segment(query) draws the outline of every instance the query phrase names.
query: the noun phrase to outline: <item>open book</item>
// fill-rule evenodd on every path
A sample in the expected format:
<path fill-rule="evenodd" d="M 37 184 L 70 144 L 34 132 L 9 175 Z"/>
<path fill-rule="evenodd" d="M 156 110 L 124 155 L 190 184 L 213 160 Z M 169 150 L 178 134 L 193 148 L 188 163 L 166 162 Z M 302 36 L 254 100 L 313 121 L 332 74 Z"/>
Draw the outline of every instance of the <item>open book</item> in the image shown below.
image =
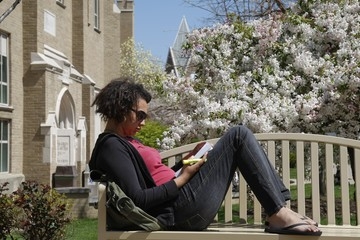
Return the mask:
<path fill-rule="evenodd" d="M 213 148 L 212 144 L 207 142 L 202 142 L 198 144 L 197 144 L 193 150 L 182 159 L 183 163 L 186 163 L 187 160 L 192 159 L 200 159 L 208 152 Z M 176 177 L 180 174 L 182 169 L 180 168 L 176 173 L 175 175 Z"/>
<path fill-rule="evenodd" d="M 203 142 L 201 143 L 200 143 L 196 146 L 201 146 L 201 148 L 194 154 L 194 158 L 201 158 L 208 152 L 213 148 L 212 144 L 211 144 L 207 142 Z M 195 146 L 194 151 L 196 148 Z"/>
<path fill-rule="evenodd" d="M 211 144 L 207 142 L 202 142 L 198 144 L 197 144 L 195 148 L 187 155 L 183 158 L 183 164 L 187 164 L 187 160 L 188 161 L 191 159 L 196 159 L 198 160 L 202 158 L 206 153 L 212 149 L 212 144 Z"/>

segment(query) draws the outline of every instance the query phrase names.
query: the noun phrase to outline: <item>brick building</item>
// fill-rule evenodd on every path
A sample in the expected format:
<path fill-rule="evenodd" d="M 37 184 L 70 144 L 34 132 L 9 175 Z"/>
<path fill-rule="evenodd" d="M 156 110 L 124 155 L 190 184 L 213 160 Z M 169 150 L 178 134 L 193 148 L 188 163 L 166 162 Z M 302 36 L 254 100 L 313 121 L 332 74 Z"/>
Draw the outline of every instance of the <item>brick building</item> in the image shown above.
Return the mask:
<path fill-rule="evenodd" d="M 34 180 L 54 186 L 54 173 L 61 167 L 72 169 L 73 183 L 77 186 L 82 186 L 82 173 L 90 156 L 92 148 L 102 125 L 100 119 L 90 106 L 97 92 L 108 82 L 121 74 L 118 64 L 120 55 L 120 45 L 130 37 L 133 37 L 133 1 L 93 0 L 89 1 L 51 0 L 23 0 L 0 24 L 0 54 L 1 59 L 0 78 L 0 182 L 10 182 L 10 191 L 15 189 L 22 180 Z M 5 0 L 0 3 L 0 15 L 10 9 L 15 0 Z"/>

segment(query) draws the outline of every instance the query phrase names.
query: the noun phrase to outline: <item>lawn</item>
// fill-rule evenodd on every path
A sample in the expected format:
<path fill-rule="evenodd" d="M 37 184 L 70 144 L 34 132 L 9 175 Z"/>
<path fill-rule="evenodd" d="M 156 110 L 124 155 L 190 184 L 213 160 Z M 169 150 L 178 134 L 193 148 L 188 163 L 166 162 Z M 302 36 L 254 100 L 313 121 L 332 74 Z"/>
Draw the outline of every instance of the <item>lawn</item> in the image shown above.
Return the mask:
<path fill-rule="evenodd" d="M 67 226 L 66 231 L 66 235 L 65 240 L 97 240 L 97 219 L 79 219 L 77 220 L 72 220 L 70 224 Z M 13 238 L 7 237 L 6 240 L 17 239 L 24 239 L 18 234 L 13 234 Z"/>
<path fill-rule="evenodd" d="M 66 236 L 65 240 L 85 240 L 83 239 L 90 240 L 96 240 L 97 238 L 97 219 L 80 219 L 78 220 L 73 220 L 67 227 Z"/>

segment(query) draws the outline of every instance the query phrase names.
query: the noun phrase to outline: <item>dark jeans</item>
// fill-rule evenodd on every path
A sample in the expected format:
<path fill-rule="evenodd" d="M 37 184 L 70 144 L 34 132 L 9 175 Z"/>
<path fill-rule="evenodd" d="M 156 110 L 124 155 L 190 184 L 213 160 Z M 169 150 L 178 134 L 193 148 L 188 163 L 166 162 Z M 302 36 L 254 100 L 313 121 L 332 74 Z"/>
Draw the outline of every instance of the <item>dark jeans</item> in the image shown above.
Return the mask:
<path fill-rule="evenodd" d="M 231 182 L 236 168 L 238 168 L 261 204 L 269 216 L 277 212 L 280 208 L 284 206 L 286 201 L 290 199 L 290 192 L 286 188 L 261 147 L 251 131 L 243 125 L 234 127 L 224 134 L 215 145 L 213 149 L 208 153 L 207 160 L 196 175 L 185 185 L 181 188 L 181 192 L 174 205 L 175 217 L 175 223 L 174 230 L 200 230 L 204 229 L 212 222 L 220 207 Z"/>

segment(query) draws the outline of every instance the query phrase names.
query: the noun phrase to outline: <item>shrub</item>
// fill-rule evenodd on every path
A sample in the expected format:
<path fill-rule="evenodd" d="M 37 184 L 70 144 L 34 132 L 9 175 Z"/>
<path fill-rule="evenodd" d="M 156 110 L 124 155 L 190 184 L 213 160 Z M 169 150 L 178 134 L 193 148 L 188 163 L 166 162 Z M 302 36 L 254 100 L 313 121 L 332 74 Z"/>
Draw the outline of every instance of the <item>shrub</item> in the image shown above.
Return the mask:
<path fill-rule="evenodd" d="M 15 209 L 16 211 L 15 205 L 12 199 L 12 196 L 6 193 L 6 191 L 10 190 L 6 187 L 9 183 L 7 182 L 6 183 L 0 184 L 0 233 L 0 239 L 6 239 L 8 235 L 9 236 L 13 239 L 11 236 L 12 229 L 15 227 L 16 223 L 16 217 L 17 215 Z"/>
<path fill-rule="evenodd" d="M 159 148 L 157 141 L 163 137 L 163 133 L 167 128 L 168 127 L 158 122 L 150 120 L 147 120 L 145 125 L 140 132 L 137 133 L 136 136 L 143 144 L 154 148 Z"/>
<path fill-rule="evenodd" d="M 13 199 L 15 204 L 21 212 L 18 217 L 17 223 L 20 234 L 24 239 L 34 239 L 41 240 L 50 239 L 55 240 L 60 239 L 64 239 L 66 224 L 70 222 L 68 206 L 65 196 L 57 192 L 48 185 L 40 184 L 34 181 L 26 181 L 21 184 L 18 190 L 13 193 Z"/>

